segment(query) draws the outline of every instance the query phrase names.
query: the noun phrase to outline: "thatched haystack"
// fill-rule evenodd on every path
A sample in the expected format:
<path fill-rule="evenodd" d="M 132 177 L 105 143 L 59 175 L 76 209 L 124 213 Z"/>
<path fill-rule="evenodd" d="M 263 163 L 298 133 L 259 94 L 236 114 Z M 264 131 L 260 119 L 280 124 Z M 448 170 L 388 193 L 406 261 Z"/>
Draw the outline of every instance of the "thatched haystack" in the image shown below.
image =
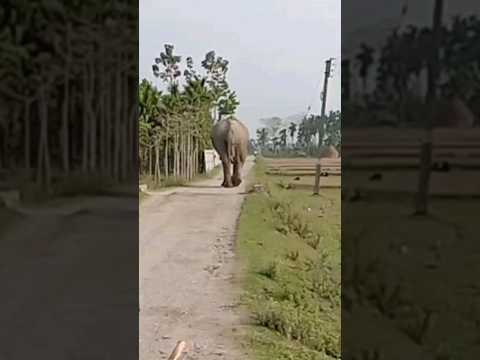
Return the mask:
<path fill-rule="evenodd" d="M 330 145 L 328 146 L 326 146 L 320 149 L 319 158 L 330 158 L 332 159 L 337 158 L 339 157 L 339 153 L 334 146 Z"/>

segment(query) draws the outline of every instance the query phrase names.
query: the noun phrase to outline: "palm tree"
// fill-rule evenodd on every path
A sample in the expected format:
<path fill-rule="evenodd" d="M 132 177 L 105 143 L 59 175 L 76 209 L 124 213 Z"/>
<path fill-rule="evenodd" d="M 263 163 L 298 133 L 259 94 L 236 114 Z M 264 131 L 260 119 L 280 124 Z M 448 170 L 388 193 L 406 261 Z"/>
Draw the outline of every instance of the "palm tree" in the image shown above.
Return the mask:
<path fill-rule="evenodd" d="M 280 139 L 276 136 L 272 138 L 273 152 L 276 153 L 277 153 L 277 149 L 280 143 L 279 140 Z"/>
<path fill-rule="evenodd" d="M 282 149 L 285 149 L 287 144 L 287 130 L 288 129 L 284 128 L 280 130 L 279 135 L 279 142 Z"/>
<path fill-rule="evenodd" d="M 373 53 L 374 55 L 374 49 L 368 45 L 362 43 L 360 47 L 360 52 L 356 56 L 357 63 L 359 64 L 359 76 L 361 77 L 363 85 L 363 90 L 366 95 L 367 89 L 367 81 L 370 68 L 374 61 Z"/>
<path fill-rule="evenodd" d="M 291 122 L 288 128 L 290 137 L 291 137 L 292 147 L 294 143 L 295 142 L 294 140 L 295 134 L 297 130 L 297 124 L 292 122 Z"/>
<path fill-rule="evenodd" d="M 261 149 L 262 150 L 264 150 L 268 141 L 268 130 L 265 128 L 260 128 L 262 129 L 257 129 L 256 133 L 257 135 L 257 142 Z"/>
<path fill-rule="evenodd" d="M 326 136 L 326 145 L 332 145 L 337 148 L 341 145 L 341 115 L 340 111 L 331 111 L 328 116 L 326 120 L 325 134 Z"/>

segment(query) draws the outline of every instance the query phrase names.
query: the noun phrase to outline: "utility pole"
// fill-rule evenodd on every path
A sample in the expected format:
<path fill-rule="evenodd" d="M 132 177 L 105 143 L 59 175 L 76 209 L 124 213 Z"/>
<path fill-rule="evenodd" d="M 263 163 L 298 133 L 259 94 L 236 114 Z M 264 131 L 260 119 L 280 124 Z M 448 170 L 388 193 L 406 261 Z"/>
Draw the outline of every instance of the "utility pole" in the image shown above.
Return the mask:
<path fill-rule="evenodd" d="M 439 75 L 439 49 L 441 42 L 441 29 L 444 4 L 444 0 L 435 0 L 433 15 L 432 45 L 432 53 L 429 58 L 427 70 L 427 85 L 426 104 L 429 109 L 429 116 L 427 116 L 425 126 L 425 138 L 422 143 L 421 152 L 419 180 L 416 199 L 415 200 L 415 215 L 426 215 L 428 212 L 428 199 L 430 178 L 432 157 L 432 137 L 434 109 L 437 93 L 436 89 Z"/>
<path fill-rule="evenodd" d="M 325 120 L 326 102 L 327 98 L 328 80 L 331 76 L 331 68 L 334 58 L 330 58 L 326 60 L 325 69 L 324 82 L 322 94 L 322 98 L 321 115 L 319 120 L 318 129 L 318 148 L 320 148 L 323 142 Z"/>

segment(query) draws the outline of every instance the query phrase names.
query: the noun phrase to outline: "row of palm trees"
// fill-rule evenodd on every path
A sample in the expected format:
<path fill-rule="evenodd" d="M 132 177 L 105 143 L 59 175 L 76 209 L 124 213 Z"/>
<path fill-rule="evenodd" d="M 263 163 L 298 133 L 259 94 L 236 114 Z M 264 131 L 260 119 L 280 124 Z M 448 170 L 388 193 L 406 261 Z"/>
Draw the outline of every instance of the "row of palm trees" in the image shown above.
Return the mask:
<path fill-rule="evenodd" d="M 227 81 L 228 61 L 216 55 L 214 51 L 208 52 L 201 63 L 203 74 L 196 70 L 192 57 L 187 57 L 182 71 L 182 57 L 175 54 L 173 45 L 167 44 L 152 66 L 153 74 L 163 82 L 166 91 L 160 90 L 146 79 L 142 80 L 139 87 L 139 135 L 140 175 L 151 179 L 157 185 L 173 180 L 190 180 L 196 175 L 203 171 L 203 150 L 211 147 L 211 130 L 213 123 L 223 117 L 234 113 L 239 104 L 235 92 L 230 89 Z"/>
<path fill-rule="evenodd" d="M 1 71 L 0 99 L 2 111 L 0 126 L 0 168 L 23 173 L 26 179 L 34 179 L 44 190 L 51 190 L 52 181 L 57 177 L 98 174 L 117 181 L 126 181 L 135 176 L 137 157 L 136 85 L 138 41 L 136 16 L 137 6 L 128 2 L 109 2 L 81 1 L 65 2 L 32 0 L 28 1 L 4 1 L 1 6 L 2 42 L 0 54 Z"/>
<path fill-rule="evenodd" d="M 341 111 L 331 111 L 323 121 L 320 115 L 313 115 L 305 116 L 299 124 L 292 122 L 287 126 L 279 129 L 264 127 L 257 129 L 256 135 L 256 145 L 262 150 L 269 150 L 277 154 L 280 150 L 284 152 L 288 150 L 298 150 L 313 155 L 319 151 L 319 147 L 326 145 L 332 145 L 338 149 L 341 144 Z M 320 142 L 317 140 L 320 135 Z"/>

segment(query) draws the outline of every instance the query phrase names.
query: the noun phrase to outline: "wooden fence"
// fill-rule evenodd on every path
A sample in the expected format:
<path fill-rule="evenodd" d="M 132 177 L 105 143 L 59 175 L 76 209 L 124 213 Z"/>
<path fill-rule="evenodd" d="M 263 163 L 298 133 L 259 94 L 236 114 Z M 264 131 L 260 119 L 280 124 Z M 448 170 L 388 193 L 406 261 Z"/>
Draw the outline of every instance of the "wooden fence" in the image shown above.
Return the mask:
<path fill-rule="evenodd" d="M 342 154 L 344 158 L 344 166 L 362 168 L 372 167 L 377 168 L 406 168 L 418 167 L 420 160 L 420 150 L 422 142 L 429 136 L 432 143 L 433 162 L 448 162 L 450 166 L 462 168 L 480 168 L 480 129 L 462 129 L 440 128 L 434 129 L 432 133 L 428 134 L 421 129 L 410 129 L 370 128 L 368 129 L 343 129 L 342 134 Z"/>
<path fill-rule="evenodd" d="M 269 158 L 266 163 L 267 165 L 267 172 L 269 175 L 290 176 L 314 176 L 315 174 L 316 164 L 318 163 L 318 159 L 312 158 L 278 159 L 280 158 Z"/>
<path fill-rule="evenodd" d="M 319 160 L 319 161 L 316 165 L 315 179 L 315 183 L 313 189 L 313 194 L 318 195 L 320 190 L 321 184 L 320 184 L 322 176 L 331 176 L 329 175 L 340 176 L 341 174 L 341 158 L 336 158 L 332 159 L 328 158 L 324 158 Z"/>
<path fill-rule="evenodd" d="M 341 176 L 341 158 L 334 158 L 336 159 L 326 158 L 319 159 L 311 158 L 306 158 L 284 159 L 269 158 L 266 163 L 267 167 L 267 174 L 278 176 L 301 177 L 314 177 L 314 184 L 309 183 L 308 188 L 313 190 L 315 194 L 318 194 L 321 186 L 321 177 L 333 176 L 337 177 Z M 337 188 L 341 186 L 339 181 L 335 181 L 334 184 L 329 184 L 328 187 L 333 187 Z"/>

